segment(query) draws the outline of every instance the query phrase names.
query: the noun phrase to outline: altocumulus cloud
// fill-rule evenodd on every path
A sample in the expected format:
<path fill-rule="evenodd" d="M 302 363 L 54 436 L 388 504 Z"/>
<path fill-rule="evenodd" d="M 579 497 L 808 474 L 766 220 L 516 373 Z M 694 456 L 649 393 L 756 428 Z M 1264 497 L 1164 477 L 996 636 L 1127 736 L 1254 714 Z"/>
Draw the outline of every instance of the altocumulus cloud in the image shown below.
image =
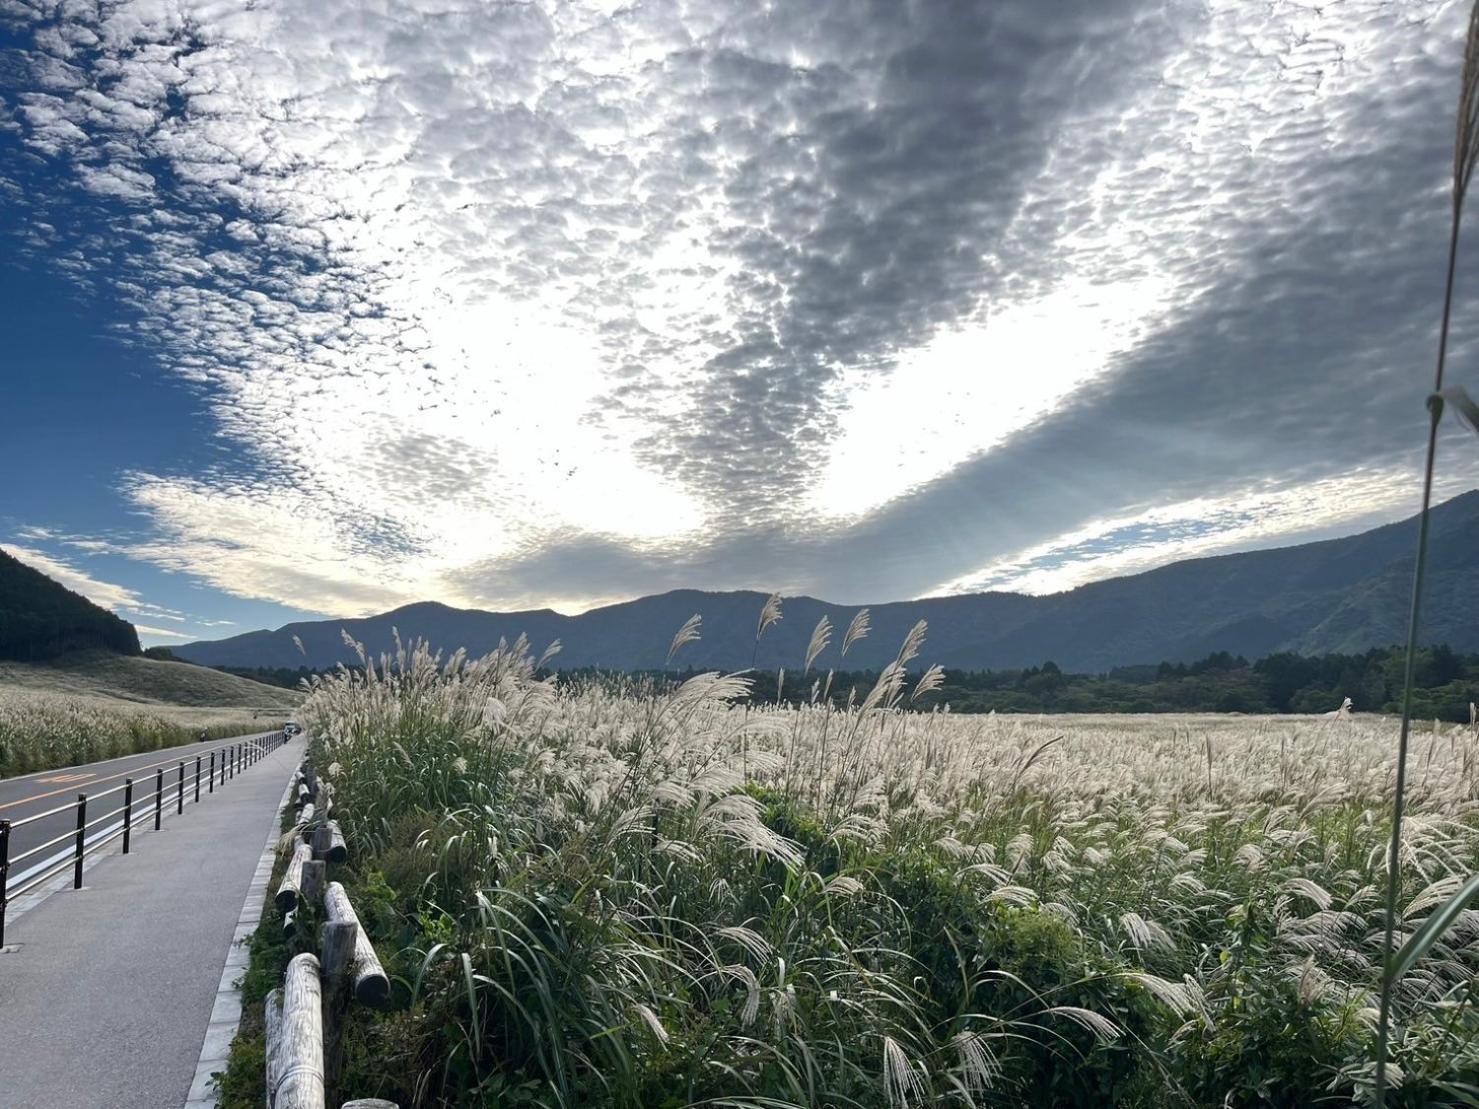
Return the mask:
<path fill-rule="evenodd" d="M 0 195 L 19 214 L 15 255 L 127 304 L 124 334 L 204 396 L 230 460 L 209 472 L 121 474 L 118 488 L 151 522 L 128 552 L 238 594 L 342 614 L 428 597 L 490 605 L 580 606 L 671 585 L 778 587 L 851 601 L 991 586 L 1047 589 L 1176 557 L 1334 531 L 1403 514 L 1421 426 L 1422 369 L 1432 348 L 1462 12 L 1437 0 L 1077 2 L 486 3 L 34 3 L 0 0 L 20 48 L 1 78 L 7 150 Z M 1477 471 L 1451 464 L 1453 489 Z"/>

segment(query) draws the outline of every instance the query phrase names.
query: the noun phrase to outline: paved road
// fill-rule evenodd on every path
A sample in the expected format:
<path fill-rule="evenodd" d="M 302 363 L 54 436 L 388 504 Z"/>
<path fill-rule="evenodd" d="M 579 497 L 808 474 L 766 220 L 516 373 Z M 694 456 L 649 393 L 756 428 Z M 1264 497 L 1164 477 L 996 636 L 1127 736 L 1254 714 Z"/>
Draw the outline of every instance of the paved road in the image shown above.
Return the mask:
<path fill-rule="evenodd" d="M 211 795 L 209 774 L 212 756 L 216 759 L 218 789 L 223 765 L 229 775 L 241 751 L 268 733 L 182 746 L 0 780 L 0 820 L 19 822 L 60 807 L 60 811 L 12 829 L 10 847 L 11 869 L 7 890 L 23 890 L 29 876 L 40 872 L 75 848 L 76 800 L 81 792 L 89 794 L 88 823 L 98 822 L 86 833 L 89 844 L 119 826 L 122 818 L 100 819 L 123 806 L 126 779 L 134 779 L 134 815 L 153 811 L 158 769 L 165 770 L 163 806 L 167 817 L 176 811 L 180 764 L 186 765 L 186 807 L 194 801 L 196 758 L 201 760 L 201 799 Z M 154 827 L 151 819 L 135 824 L 134 836 Z M 35 849 L 60 837 L 69 837 L 46 848 Z"/>
<path fill-rule="evenodd" d="M 243 905 L 266 840 L 275 827 L 284 788 L 302 754 L 301 740 L 278 748 L 182 816 L 165 820 L 162 832 L 142 832 L 130 857 L 105 857 L 86 874 L 83 890 L 62 889 L 12 922 L 5 938 L 14 949 L 0 955 L 0 1103 L 6 1109 L 177 1109 L 186 1102 L 208 1028 L 229 1027 L 214 1011 L 224 967 L 241 966 L 245 953 L 232 945 Z"/>

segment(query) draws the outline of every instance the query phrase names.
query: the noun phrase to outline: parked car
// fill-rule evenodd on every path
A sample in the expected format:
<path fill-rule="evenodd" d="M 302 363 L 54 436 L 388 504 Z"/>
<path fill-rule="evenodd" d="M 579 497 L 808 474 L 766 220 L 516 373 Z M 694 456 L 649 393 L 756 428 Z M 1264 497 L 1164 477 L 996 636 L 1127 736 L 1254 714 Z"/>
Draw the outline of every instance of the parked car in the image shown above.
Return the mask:
<path fill-rule="evenodd" d="M 290 720 L 285 723 L 282 729 L 285 735 L 290 737 L 302 733 L 302 728 L 298 723 Z"/>

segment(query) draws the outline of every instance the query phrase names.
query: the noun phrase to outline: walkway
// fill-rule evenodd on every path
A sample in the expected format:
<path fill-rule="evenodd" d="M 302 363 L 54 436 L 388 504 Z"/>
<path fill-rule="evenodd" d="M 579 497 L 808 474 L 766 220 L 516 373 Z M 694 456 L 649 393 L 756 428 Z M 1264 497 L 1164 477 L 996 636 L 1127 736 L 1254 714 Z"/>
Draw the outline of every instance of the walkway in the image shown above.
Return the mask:
<path fill-rule="evenodd" d="M 162 831 L 138 830 L 130 856 L 107 855 L 86 872 L 84 889 L 59 891 L 8 924 L 6 942 L 16 948 L 0 955 L 0 1094 L 6 1109 L 178 1109 L 187 1099 L 245 898 L 267 838 L 276 824 L 285 786 L 304 750 L 300 739 L 274 751 L 215 793 L 208 804 L 187 806 L 183 815 L 165 820 Z M 231 961 L 243 962 L 240 948 Z"/>

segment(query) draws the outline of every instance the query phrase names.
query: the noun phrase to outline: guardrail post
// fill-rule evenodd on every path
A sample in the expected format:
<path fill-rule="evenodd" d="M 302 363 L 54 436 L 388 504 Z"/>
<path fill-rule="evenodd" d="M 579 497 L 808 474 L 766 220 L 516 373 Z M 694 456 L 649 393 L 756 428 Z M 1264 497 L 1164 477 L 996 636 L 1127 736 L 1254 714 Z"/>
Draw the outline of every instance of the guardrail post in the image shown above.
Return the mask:
<path fill-rule="evenodd" d="M 179 763 L 178 770 L 177 801 L 177 815 L 183 813 L 183 797 L 185 782 L 185 764 L 183 760 Z"/>
<path fill-rule="evenodd" d="M 154 825 L 156 831 L 161 829 L 162 815 L 163 767 L 159 767 L 156 772 L 155 820 Z"/>
<path fill-rule="evenodd" d="M 213 794 L 214 790 L 216 773 L 216 754 L 214 750 L 210 752 L 209 759 L 208 793 Z"/>
<path fill-rule="evenodd" d="M 130 776 L 125 781 L 124 817 L 122 844 L 122 853 L 126 855 L 130 852 L 132 813 L 133 789 L 133 780 Z"/>
<path fill-rule="evenodd" d="M 236 745 L 232 745 L 231 750 L 231 755 L 229 761 L 229 777 L 234 780 L 235 771 Z"/>
<path fill-rule="evenodd" d="M 76 831 L 73 890 L 82 888 L 83 853 L 84 849 L 87 795 L 83 793 L 78 793 Z"/>
<path fill-rule="evenodd" d="M 197 755 L 195 770 L 194 802 L 198 804 L 200 800 L 200 789 L 202 766 L 202 758 Z"/>
<path fill-rule="evenodd" d="M 4 939 L 6 908 L 8 900 L 8 883 L 10 824 L 10 820 L 0 820 L 0 947 L 4 946 Z"/>

